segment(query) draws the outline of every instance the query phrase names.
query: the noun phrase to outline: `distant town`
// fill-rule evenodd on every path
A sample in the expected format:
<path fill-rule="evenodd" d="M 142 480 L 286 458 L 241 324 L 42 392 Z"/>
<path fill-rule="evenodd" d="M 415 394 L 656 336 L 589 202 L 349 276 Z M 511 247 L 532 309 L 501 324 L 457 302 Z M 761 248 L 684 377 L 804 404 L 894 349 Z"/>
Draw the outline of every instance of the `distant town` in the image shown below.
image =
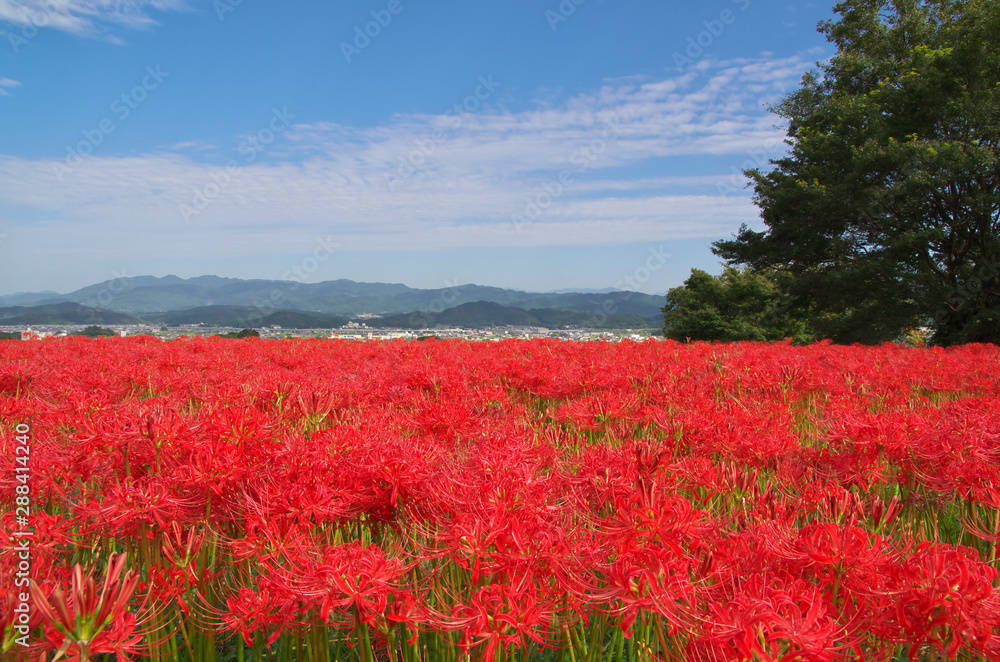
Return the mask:
<path fill-rule="evenodd" d="M 329 281 L 307 285 L 276 281 L 249 281 L 211 276 L 192 278 L 137 276 L 103 282 L 66 294 L 42 292 L 0 296 L 0 332 L 7 338 L 29 339 L 75 335 L 100 336 L 151 336 L 167 340 L 187 336 L 261 337 L 266 338 L 306 337 L 355 340 L 446 338 L 481 340 L 547 337 L 574 340 L 640 340 L 661 335 L 663 297 L 622 290 L 536 293 L 473 285 L 459 285 L 437 290 L 420 290 L 397 284 Z"/>
<path fill-rule="evenodd" d="M 480 341 L 495 341 L 513 338 L 555 338 L 578 341 L 612 341 L 627 340 L 640 341 L 652 338 L 662 338 L 661 332 L 650 329 L 600 330 L 596 329 L 551 329 L 527 326 L 510 326 L 474 329 L 456 328 L 396 329 L 372 329 L 363 324 L 353 323 L 338 329 L 294 329 L 277 326 L 254 329 L 256 337 L 273 339 L 294 338 L 318 338 L 348 340 L 389 340 L 400 339 L 455 338 Z M 117 336 L 149 336 L 164 340 L 198 336 L 234 336 L 244 330 L 235 327 L 188 324 L 171 327 L 152 325 L 110 325 L 104 328 Z M 29 340 L 80 335 L 87 327 L 83 325 L 56 325 L 10 326 L 0 325 L 0 333 L 5 337 Z"/>

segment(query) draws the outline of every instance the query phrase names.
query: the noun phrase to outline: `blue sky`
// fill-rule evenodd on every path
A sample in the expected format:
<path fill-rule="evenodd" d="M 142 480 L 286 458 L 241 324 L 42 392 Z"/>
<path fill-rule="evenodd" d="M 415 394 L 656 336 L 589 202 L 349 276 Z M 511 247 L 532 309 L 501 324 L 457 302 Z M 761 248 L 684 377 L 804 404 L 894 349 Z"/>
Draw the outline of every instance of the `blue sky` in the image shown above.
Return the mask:
<path fill-rule="evenodd" d="M 0 294 L 48 289 L 64 292 L 124 275 L 204 275 L 277 279 L 295 269 L 308 282 L 345 278 L 432 288 L 471 283 L 535 290 L 617 287 L 659 293 L 682 282 L 693 267 L 719 271 L 710 243 L 760 219 L 739 170 L 782 155 L 784 127 L 765 107 L 796 87 L 803 73 L 833 53 L 815 24 L 831 17 L 832 2 L 585 0 L 275 2 L 264 0 L 0 0 Z"/>

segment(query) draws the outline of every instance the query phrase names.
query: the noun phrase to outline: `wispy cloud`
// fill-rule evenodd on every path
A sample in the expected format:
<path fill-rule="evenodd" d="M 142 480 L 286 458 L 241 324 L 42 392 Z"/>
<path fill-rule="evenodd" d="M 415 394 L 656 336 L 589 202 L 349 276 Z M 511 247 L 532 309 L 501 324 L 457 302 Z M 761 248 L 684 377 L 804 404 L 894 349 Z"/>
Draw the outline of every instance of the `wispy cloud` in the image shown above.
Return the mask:
<path fill-rule="evenodd" d="M 95 36 L 106 33 L 113 26 L 137 29 L 148 28 L 158 23 L 151 15 L 151 11 L 170 11 L 185 10 L 187 6 L 184 0 L 0 0 L 0 21 L 19 26 L 47 27 L 83 36 Z"/>
<path fill-rule="evenodd" d="M 760 102 L 794 87 L 810 62 L 792 58 L 728 63 L 692 71 L 677 79 L 611 81 L 589 93 L 522 112 L 486 111 L 466 117 L 458 128 L 446 115 L 404 115 L 381 127 L 359 128 L 330 123 L 293 124 L 249 164 L 234 149 L 231 178 L 207 207 L 185 224 L 179 210 L 225 170 L 225 160 L 212 166 L 190 159 L 191 140 L 160 153 L 132 156 L 93 155 L 60 182 L 53 173 L 57 160 L 0 157 L 0 210 L 26 209 L 46 222 L 21 223 L 20 232 L 38 235 L 38 245 L 53 247 L 53 235 L 82 255 L 129 251 L 134 255 L 230 254 L 240 256 L 282 253 L 320 234 L 336 236 L 346 250 L 412 250 L 488 246 L 544 246 L 622 243 L 725 235 L 757 215 L 748 195 L 720 196 L 714 186 L 763 144 L 778 145 L 783 134 Z M 518 231 L 510 219 L 543 184 L 568 170 L 573 179 L 537 220 Z M 412 176 L 393 189 L 386 181 L 435 129 L 443 135 Z M 708 156 L 718 171 L 694 175 L 690 163 Z M 603 140 L 610 125 L 615 127 L 615 140 Z M 582 169 L 580 150 L 592 150 Z"/>
<path fill-rule="evenodd" d="M 0 77 L 0 95 L 5 96 L 9 96 L 10 92 L 6 88 L 12 88 L 20 86 L 22 84 L 19 82 L 11 79 Z"/>

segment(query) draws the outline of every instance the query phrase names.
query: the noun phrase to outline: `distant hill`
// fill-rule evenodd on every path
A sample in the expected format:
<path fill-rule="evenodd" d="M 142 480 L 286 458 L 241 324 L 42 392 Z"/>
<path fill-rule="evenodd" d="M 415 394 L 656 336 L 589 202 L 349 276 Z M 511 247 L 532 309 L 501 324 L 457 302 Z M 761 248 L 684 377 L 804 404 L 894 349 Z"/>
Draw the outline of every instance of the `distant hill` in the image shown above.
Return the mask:
<path fill-rule="evenodd" d="M 346 325 L 350 320 L 343 316 L 316 314 L 291 310 L 283 310 L 263 315 L 256 307 L 224 305 L 203 306 L 182 310 L 145 313 L 134 315 L 92 308 L 74 303 L 65 302 L 32 307 L 21 306 L 0 308 L 0 324 L 11 326 L 46 325 L 99 325 L 152 324 L 172 326 L 201 324 L 212 327 L 263 328 L 276 326 L 288 329 L 333 329 Z M 479 301 L 465 303 L 436 312 L 415 311 L 364 320 L 368 327 L 415 329 L 442 327 L 478 328 L 513 326 L 534 326 L 552 329 L 569 328 L 657 328 L 663 318 L 626 314 L 604 315 L 597 313 L 545 308 L 524 309 L 490 302 Z"/>
<path fill-rule="evenodd" d="M 36 304 L 40 301 L 51 299 L 55 299 L 62 296 L 58 293 L 53 291 L 42 291 L 44 292 L 30 293 L 23 292 L 15 293 L 10 295 L 0 296 L 0 307 L 10 307 L 25 304 Z"/>
<path fill-rule="evenodd" d="M 249 325 L 250 318 L 257 312 L 253 307 L 220 305 L 218 306 L 203 306 L 182 310 L 173 310 L 156 313 L 143 313 L 142 316 L 145 320 L 166 325 L 174 325 L 203 324 L 213 326 L 245 327 Z"/>
<path fill-rule="evenodd" d="M 280 311 L 266 316 L 262 318 L 260 325 L 264 327 L 279 326 L 283 328 L 300 329 L 329 329 L 341 327 L 349 322 L 348 318 L 337 316 L 324 316 L 314 315 L 293 311 Z"/>
<path fill-rule="evenodd" d="M 99 310 L 71 302 L 60 303 L 38 306 L 16 306 L 0 308 L 0 324 L 7 326 L 34 325 L 55 325 L 59 324 L 78 325 L 119 324 L 139 324 L 143 321 L 131 315 L 113 311 Z"/>
<path fill-rule="evenodd" d="M 152 322 L 169 325 L 196 324 L 245 328 L 280 326 L 284 328 L 294 328 L 305 329 L 309 328 L 324 329 L 336 328 L 347 324 L 349 320 L 345 317 L 328 315 L 316 315 L 295 311 L 284 310 L 264 315 L 256 308 L 244 306 L 229 306 L 222 305 L 200 307 L 184 310 L 142 314 L 143 319 Z"/>
<path fill-rule="evenodd" d="M 577 289 L 569 288 L 564 288 L 562 289 L 549 291 L 545 294 L 559 294 L 574 293 L 597 294 L 604 294 L 621 291 L 617 288 L 607 288 L 597 289 L 581 288 Z"/>
<path fill-rule="evenodd" d="M 366 321 L 368 326 L 374 328 L 392 328 L 415 329 L 440 327 L 483 328 L 505 326 L 534 326 L 552 329 L 569 328 L 633 328 L 637 329 L 656 328 L 663 323 L 661 318 L 632 315 L 610 315 L 604 316 L 588 313 L 551 309 L 525 309 L 503 306 L 490 302 L 470 302 L 436 313 L 415 312 L 399 315 L 394 315 Z"/>
<path fill-rule="evenodd" d="M 142 317 L 146 314 L 221 306 L 248 307 L 260 314 L 282 310 L 322 316 L 350 316 L 367 313 L 390 315 L 421 311 L 441 311 L 468 303 L 485 302 L 524 310 L 549 308 L 598 315 L 602 310 L 611 315 L 629 314 L 644 317 L 657 317 L 664 297 L 625 291 L 607 291 L 534 293 L 472 284 L 436 289 L 418 289 L 399 284 L 357 282 L 345 279 L 306 284 L 291 281 L 251 280 L 205 276 L 194 278 L 138 276 L 113 280 L 88 286 L 64 295 L 45 292 L 35 294 L 21 293 L 0 298 L 0 305 L 11 306 L 44 305 L 66 302 Z"/>

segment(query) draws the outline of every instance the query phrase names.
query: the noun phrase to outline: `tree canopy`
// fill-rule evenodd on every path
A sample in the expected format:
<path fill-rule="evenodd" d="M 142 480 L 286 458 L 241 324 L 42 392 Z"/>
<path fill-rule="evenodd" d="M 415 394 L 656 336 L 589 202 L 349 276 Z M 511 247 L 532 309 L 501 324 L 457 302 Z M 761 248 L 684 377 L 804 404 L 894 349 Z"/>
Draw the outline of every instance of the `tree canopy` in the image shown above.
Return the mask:
<path fill-rule="evenodd" d="M 251 337 L 259 338 L 260 334 L 257 330 L 250 328 L 245 328 L 239 331 L 231 331 L 224 334 L 217 334 L 219 337 L 233 339 L 241 339 Z"/>
<path fill-rule="evenodd" d="M 879 342 L 897 337 L 910 327 L 929 326 L 936 344 L 1000 340 L 1000 26 L 1000 2 L 979 0 L 853 0 L 835 5 L 839 20 L 822 23 L 820 29 L 837 48 L 836 56 L 803 77 L 802 85 L 771 110 L 788 121 L 789 156 L 773 161 L 773 170 L 747 169 L 766 229 L 758 233 L 744 225 L 734 238 L 716 242 L 713 251 L 730 264 L 779 273 L 792 311 L 809 312 L 815 333 L 842 342 Z"/>
<path fill-rule="evenodd" d="M 72 335 L 84 336 L 89 338 L 110 337 L 114 337 L 118 335 L 114 330 L 108 328 L 95 325 L 91 325 Z"/>
<path fill-rule="evenodd" d="M 815 339 L 808 322 L 788 309 L 788 303 L 773 275 L 729 267 L 718 278 L 695 268 L 682 287 L 672 288 L 667 295 L 667 305 L 662 309 L 665 315 L 663 332 L 666 337 L 674 340 L 775 341 L 791 338 L 794 342 L 807 342 Z"/>

